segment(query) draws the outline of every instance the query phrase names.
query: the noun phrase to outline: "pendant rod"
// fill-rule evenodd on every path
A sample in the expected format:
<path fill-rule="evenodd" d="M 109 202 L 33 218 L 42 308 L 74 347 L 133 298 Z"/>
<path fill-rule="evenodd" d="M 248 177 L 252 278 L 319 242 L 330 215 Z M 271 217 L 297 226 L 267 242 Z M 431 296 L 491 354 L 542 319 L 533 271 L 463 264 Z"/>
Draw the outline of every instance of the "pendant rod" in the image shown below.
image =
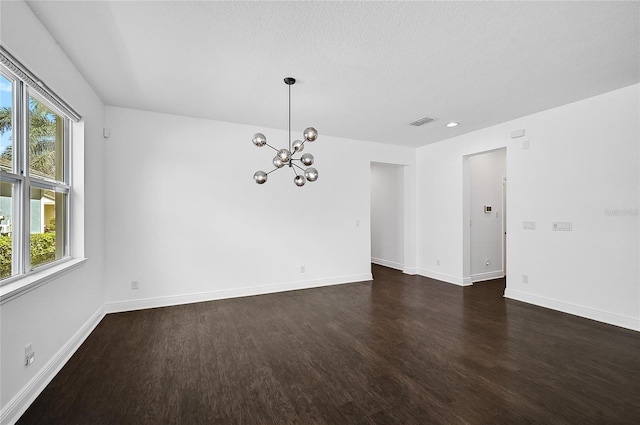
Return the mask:
<path fill-rule="evenodd" d="M 291 86 L 289 83 L 288 87 L 289 91 L 289 152 L 291 152 Z"/>

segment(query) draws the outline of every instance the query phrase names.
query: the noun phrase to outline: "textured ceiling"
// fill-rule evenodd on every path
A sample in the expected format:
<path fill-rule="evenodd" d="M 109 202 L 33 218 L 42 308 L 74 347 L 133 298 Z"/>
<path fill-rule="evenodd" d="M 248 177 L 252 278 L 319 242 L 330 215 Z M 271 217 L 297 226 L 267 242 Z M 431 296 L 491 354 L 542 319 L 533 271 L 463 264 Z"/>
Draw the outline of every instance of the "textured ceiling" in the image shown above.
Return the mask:
<path fill-rule="evenodd" d="M 282 79 L 290 75 L 299 80 L 292 88 L 292 118 L 294 131 L 313 124 L 321 134 L 416 147 L 639 82 L 640 72 L 640 2 L 227 2 L 187 1 L 87 2 L 28 1 L 29 5 L 107 105 L 118 106 L 269 127 L 287 128 L 287 88 Z M 425 115 L 438 119 L 422 127 L 412 127 L 408 123 Z M 451 120 L 462 124 L 452 129 L 444 127 Z"/>

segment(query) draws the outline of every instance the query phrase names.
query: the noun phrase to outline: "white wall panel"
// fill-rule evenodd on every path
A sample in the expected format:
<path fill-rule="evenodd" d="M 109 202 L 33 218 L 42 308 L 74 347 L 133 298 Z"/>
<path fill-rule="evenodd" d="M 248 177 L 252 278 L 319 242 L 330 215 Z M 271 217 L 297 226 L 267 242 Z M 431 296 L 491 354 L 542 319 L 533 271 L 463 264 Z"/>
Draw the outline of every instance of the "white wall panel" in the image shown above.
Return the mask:
<path fill-rule="evenodd" d="M 370 275 L 370 161 L 380 157 L 411 164 L 415 156 L 415 150 L 331 137 L 321 135 L 316 142 L 307 144 L 305 151 L 315 155 L 319 179 L 300 188 L 293 184 L 294 172 L 285 168 L 270 174 L 267 183 L 257 186 L 252 177 L 255 170 L 271 171 L 274 151 L 267 147 L 257 148 L 250 142 L 254 132 L 263 132 L 274 147 L 285 147 L 288 139 L 286 131 L 118 108 L 107 107 L 107 121 L 112 133 L 106 148 L 107 184 L 107 301 L 109 311 L 140 306 L 218 298 L 368 279 Z M 137 280 L 140 288 L 132 291 L 130 283 Z"/>
<path fill-rule="evenodd" d="M 640 329 L 639 220 L 638 214 L 639 202 L 639 86 L 635 85 L 433 144 L 418 149 L 418 232 L 419 273 L 459 284 L 465 284 L 463 257 L 463 156 L 507 146 L 508 205 L 507 242 L 507 296 L 634 329 Z M 573 231 L 552 231 L 553 222 L 572 222 Z M 536 222 L 536 230 L 523 230 L 523 220 Z M 511 131 L 525 129 L 525 137 L 511 139 Z M 529 283 L 523 283 L 523 276 L 527 276 Z"/>

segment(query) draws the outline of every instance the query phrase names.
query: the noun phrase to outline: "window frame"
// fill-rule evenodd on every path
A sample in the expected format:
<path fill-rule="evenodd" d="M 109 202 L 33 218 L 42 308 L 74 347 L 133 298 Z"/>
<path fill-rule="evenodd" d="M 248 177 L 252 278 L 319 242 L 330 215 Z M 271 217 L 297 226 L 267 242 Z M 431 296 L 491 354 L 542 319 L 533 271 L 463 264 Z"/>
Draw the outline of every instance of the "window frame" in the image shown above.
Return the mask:
<path fill-rule="evenodd" d="M 72 176 L 72 123 L 79 120 L 79 115 L 72 110 L 73 114 L 66 113 L 70 108 L 22 65 L 13 58 L 0 45 L 0 70 L 3 76 L 12 83 L 12 171 L 0 169 L 0 181 L 12 183 L 12 267 L 11 274 L 0 281 L 3 298 L 7 289 L 17 287 L 9 292 L 21 289 L 23 280 L 25 286 L 47 277 L 51 274 L 57 274 L 67 266 L 60 266 L 72 260 L 71 227 L 73 221 L 72 202 L 73 195 Z M 62 118 L 62 140 L 58 141 L 63 153 L 56 160 L 56 167 L 62 166 L 61 180 L 31 175 L 29 161 L 29 103 L 30 97 L 39 102 L 53 113 Z M 31 237 L 31 189 L 47 190 L 65 194 L 64 204 L 59 207 L 64 210 L 64 222 L 56 228 L 56 239 L 63 238 L 62 243 L 56 242 L 56 249 L 62 249 L 61 257 L 40 265 L 32 267 L 30 255 Z"/>

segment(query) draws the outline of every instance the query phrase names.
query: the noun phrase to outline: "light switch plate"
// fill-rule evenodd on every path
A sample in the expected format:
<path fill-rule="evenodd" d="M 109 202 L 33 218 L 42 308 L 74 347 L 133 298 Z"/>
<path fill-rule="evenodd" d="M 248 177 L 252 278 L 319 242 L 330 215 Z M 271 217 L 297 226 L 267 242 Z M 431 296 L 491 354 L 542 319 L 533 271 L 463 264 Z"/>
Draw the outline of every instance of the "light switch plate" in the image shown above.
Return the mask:
<path fill-rule="evenodd" d="M 572 222 L 553 222 L 552 225 L 552 230 L 555 231 L 572 231 Z"/>

